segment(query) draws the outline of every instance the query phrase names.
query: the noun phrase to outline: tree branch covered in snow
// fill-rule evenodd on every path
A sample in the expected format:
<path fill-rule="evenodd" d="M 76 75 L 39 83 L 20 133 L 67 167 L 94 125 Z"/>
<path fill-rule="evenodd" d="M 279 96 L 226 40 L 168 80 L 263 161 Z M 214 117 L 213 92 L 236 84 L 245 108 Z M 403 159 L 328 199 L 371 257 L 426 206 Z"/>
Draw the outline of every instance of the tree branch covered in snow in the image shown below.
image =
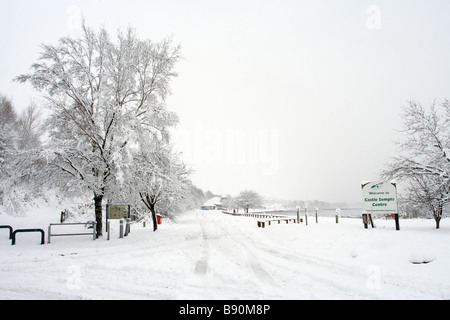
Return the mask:
<path fill-rule="evenodd" d="M 72 184 L 77 184 L 79 189 L 89 189 L 94 195 L 98 235 L 102 235 L 102 214 L 101 209 L 103 198 L 117 193 L 116 189 L 117 182 L 131 166 L 133 150 L 140 147 L 139 141 L 158 139 L 167 144 L 170 137 L 168 128 L 176 124 L 178 120 L 177 116 L 166 109 L 165 100 L 170 91 L 170 81 L 175 76 L 174 67 L 179 58 L 180 46 L 173 46 L 170 38 L 157 42 L 139 40 L 134 30 L 130 28 L 125 32 L 119 31 L 114 42 L 104 28 L 96 32 L 84 25 L 81 38 L 64 37 L 55 45 L 43 45 L 38 62 L 32 65 L 32 73 L 19 76 L 15 79 L 20 82 L 29 82 L 37 90 L 42 91 L 47 105 L 51 113 L 46 123 L 51 141 L 48 148 L 53 151 L 53 166 L 57 167 Z"/>
<path fill-rule="evenodd" d="M 32 104 L 19 115 L 17 115 L 11 101 L 5 97 L 0 95 L 0 201 L 0 205 L 3 205 L 7 212 L 13 215 L 23 215 L 24 208 L 32 199 L 42 195 L 44 193 L 43 186 L 43 178 L 48 174 L 47 165 L 47 160 L 41 146 L 41 138 L 42 134 L 41 125 L 41 117 L 35 104 Z"/>
<path fill-rule="evenodd" d="M 444 206 L 450 202 L 450 103 L 448 99 L 439 105 L 433 103 L 428 110 L 419 103 L 411 100 L 404 110 L 404 139 L 398 143 L 400 156 L 395 157 L 387 166 L 383 173 L 385 179 L 395 179 L 407 183 L 407 201 L 419 203 L 426 206 L 433 214 L 438 229 Z"/>

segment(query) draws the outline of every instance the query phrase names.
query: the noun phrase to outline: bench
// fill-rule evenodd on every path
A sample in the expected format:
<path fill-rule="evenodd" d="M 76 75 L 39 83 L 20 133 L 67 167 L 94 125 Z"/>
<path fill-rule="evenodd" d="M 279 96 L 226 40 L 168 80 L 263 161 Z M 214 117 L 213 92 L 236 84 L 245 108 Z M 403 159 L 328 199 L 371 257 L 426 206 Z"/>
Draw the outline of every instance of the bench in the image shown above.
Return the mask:
<path fill-rule="evenodd" d="M 45 232 L 41 229 L 17 229 L 19 230 L 15 230 L 12 234 L 12 245 L 15 245 L 16 243 L 16 234 L 19 233 L 32 233 L 37 232 L 41 233 L 41 245 L 44 245 L 45 243 Z"/>
<path fill-rule="evenodd" d="M 81 236 L 86 235 L 93 236 L 93 240 L 96 240 L 96 222 L 89 222 L 85 223 L 66 223 L 54 224 L 50 224 L 48 230 L 48 243 L 49 245 L 51 241 L 51 237 L 64 236 Z M 56 234 L 51 231 L 52 226 L 75 226 L 77 225 L 82 225 L 86 226 L 88 225 L 92 225 L 92 232 L 84 233 L 64 233 Z"/>
<path fill-rule="evenodd" d="M 258 220 L 257 223 L 258 227 L 261 228 L 265 228 L 267 222 L 269 226 L 270 226 L 272 222 L 278 222 L 278 224 L 282 224 L 280 223 L 286 221 L 286 225 L 287 224 L 292 221 L 294 223 L 298 222 L 297 221 L 297 218 L 289 218 L 283 217 L 285 218 L 276 218 L 264 220 Z M 303 222 L 303 219 L 300 219 L 300 222 Z"/>

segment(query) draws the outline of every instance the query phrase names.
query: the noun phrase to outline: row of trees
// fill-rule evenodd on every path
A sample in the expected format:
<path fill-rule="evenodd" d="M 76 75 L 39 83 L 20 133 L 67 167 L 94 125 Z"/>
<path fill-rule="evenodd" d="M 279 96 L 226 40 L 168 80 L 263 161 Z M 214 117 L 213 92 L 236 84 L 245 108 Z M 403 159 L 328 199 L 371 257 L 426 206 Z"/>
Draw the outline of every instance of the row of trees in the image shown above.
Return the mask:
<path fill-rule="evenodd" d="M 416 101 L 410 101 L 404 109 L 403 120 L 404 118 L 403 138 L 398 142 L 399 148 L 398 156 L 394 157 L 382 173 L 383 178 L 387 180 L 395 180 L 402 183 L 404 187 L 403 200 L 403 206 L 407 211 L 426 212 L 431 213 L 436 222 L 436 228 L 440 228 L 440 222 L 443 216 L 445 206 L 450 202 L 450 102 L 446 100 L 439 104 L 435 102 L 428 109 Z"/>
<path fill-rule="evenodd" d="M 94 31 L 83 24 L 82 34 L 79 38 L 67 37 L 60 39 L 57 45 L 43 45 L 38 61 L 31 66 L 31 73 L 18 76 L 15 80 L 21 83 L 29 83 L 41 93 L 49 114 L 43 122 L 47 138 L 42 148 L 36 148 L 22 157 L 17 152 L 15 158 L 29 161 L 37 175 L 33 177 L 15 176 L 22 182 L 43 177 L 65 192 L 90 191 L 94 201 L 98 235 L 102 236 L 102 206 L 105 198 L 110 202 L 123 202 L 146 207 L 151 213 L 156 231 L 156 211 L 176 212 L 190 192 L 189 171 L 172 149 L 169 130 L 178 123 L 177 115 L 166 108 L 165 100 L 170 93 L 170 82 L 177 75 L 173 69 L 180 58 L 180 47 L 173 45 L 170 38 L 157 42 L 139 39 L 131 27 L 125 32 L 119 32 L 113 40 L 105 29 Z"/>

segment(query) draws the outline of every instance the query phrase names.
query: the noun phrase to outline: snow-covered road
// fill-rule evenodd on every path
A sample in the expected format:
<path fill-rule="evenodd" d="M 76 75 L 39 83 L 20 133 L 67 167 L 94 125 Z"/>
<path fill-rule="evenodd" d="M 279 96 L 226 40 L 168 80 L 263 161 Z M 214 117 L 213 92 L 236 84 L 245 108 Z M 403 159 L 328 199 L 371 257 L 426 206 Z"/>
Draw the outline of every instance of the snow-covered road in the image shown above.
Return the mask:
<path fill-rule="evenodd" d="M 207 212 L 196 212 L 197 219 L 201 227 L 202 237 L 202 254 L 196 265 L 195 271 L 204 282 L 202 286 L 209 289 L 212 295 L 226 285 L 237 289 L 245 298 L 300 299 L 351 299 L 422 298 L 429 284 L 425 283 L 421 285 L 416 282 L 411 283 L 409 276 L 405 279 L 400 275 L 390 276 L 386 275 L 382 276 L 382 270 L 380 266 L 355 263 L 350 251 L 346 259 L 341 260 L 333 251 L 324 252 L 319 243 L 316 250 L 304 250 L 301 242 L 289 242 L 281 241 L 284 232 L 290 238 L 294 229 L 304 233 L 305 225 L 277 225 L 265 230 L 256 228 L 255 218 L 225 217 Z M 328 219 L 324 231 L 328 231 L 329 223 L 334 219 Z M 311 226 L 317 229 L 321 226 Z M 336 230 L 340 226 L 334 226 Z M 329 236 L 333 237 L 331 231 Z"/>
<path fill-rule="evenodd" d="M 7 239 L 0 240 L 0 299 L 32 298 L 55 299 L 450 299 L 450 277 L 447 271 L 450 264 L 450 255 L 446 249 L 450 243 L 450 226 L 447 220 L 443 221 L 441 230 L 433 230 L 427 220 L 406 222 L 401 232 L 393 231 L 392 221 L 378 221 L 377 229 L 364 230 L 360 220 L 343 219 L 337 226 L 331 218 L 321 218 L 319 224 L 282 224 L 263 229 L 256 228 L 256 219 L 225 215 L 219 212 L 193 211 L 182 215 L 177 224 L 165 222 L 157 233 L 134 224 L 130 237 L 123 239 L 113 238 L 109 242 L 104 239 L 93 241 L 87 237 L 57 238 L 49 245 L 39 246 L 31 235 L 21 238 L 16 246 L 11 246 Z M 416 265 L 409 262 L 411 256 L 430 254 L 434 261 L 428 264 Z"/>

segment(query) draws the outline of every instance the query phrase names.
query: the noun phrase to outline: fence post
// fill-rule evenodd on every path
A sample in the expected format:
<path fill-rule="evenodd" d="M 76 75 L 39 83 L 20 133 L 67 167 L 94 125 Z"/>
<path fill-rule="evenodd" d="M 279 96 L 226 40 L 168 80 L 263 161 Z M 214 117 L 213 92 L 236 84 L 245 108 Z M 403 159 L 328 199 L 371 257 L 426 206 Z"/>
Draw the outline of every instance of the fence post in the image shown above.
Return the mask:
<path fill-rule="evenodd" d="M 336 210 L 336 224 L 340 223 L 339 222 L 339 217 L 341 210 L 342 209 L 338 208 Z"/>
<path fill-rule="evenodd" d="M 318 224 L 318 208 L 315 209 L 316 224 Z"/>

